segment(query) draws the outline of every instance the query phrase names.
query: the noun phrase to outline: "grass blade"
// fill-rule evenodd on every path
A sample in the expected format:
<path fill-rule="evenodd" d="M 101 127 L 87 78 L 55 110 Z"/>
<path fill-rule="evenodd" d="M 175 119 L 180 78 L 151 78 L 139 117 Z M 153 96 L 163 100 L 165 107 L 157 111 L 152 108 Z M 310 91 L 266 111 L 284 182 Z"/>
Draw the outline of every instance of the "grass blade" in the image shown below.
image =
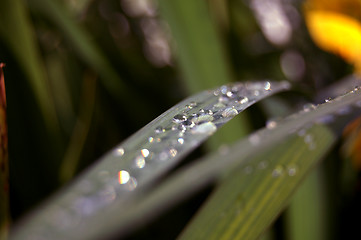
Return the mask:
<path fill-rule="evenodd" d="M 123 215 L 114 214 L 114 209 L 127 209 L 141 193 L 146 191 L 153 182 L 177 163 L 187 154 L 198 146 L 218 129 L 246 108 L 258 101 L 270 95 L 289 88 L 289 82 L 264 82 L 238 83 L 218 88 L 213 91 L 205 91 L 191 97 L 178 104 L 157 118 L 101 159 L 99 163 L 78 179 L 72 186 L 55 196 L 51 202 L 32 215 L 18 227 L 11 239 L 23 239 L 26 235 L 31 235 L 54 239 L 98 239 L 120 228 L 118 222 L 123 219 Z M 113 222 L 99 223 L 98 219 L 108 219 L 117 218 Z"/>

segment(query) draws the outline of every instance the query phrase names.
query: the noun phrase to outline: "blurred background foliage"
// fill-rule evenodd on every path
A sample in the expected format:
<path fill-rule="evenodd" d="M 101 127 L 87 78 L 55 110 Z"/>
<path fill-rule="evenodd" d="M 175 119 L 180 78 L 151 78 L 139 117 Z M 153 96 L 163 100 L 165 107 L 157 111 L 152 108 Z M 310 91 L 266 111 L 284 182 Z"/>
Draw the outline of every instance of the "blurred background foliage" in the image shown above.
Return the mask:
<path fill-rule="evenodd" d="M 6 85 L 9 137 L 10 189 L 11 213 L 13 221 L 17 219 L 75 176 L 108 150 L 182 99 L 194 92 L 224 84 L 225 79 L 189 79 L 191 74 L 182 68 L 182 36 L 177 36 L 170 20 L 173 14 L 165 1 L 141 0 L 2 0 L 0 5 L 0 61 L 7 65 L 4 69 Z M 246 111 L 242 135 L 264 125 L 267 119 L 285 114 L 300 108 L 309 101 L 318 101 L 323 89 L 353 72 L 353 67 L 338 56 L 322 51 L 312 42 L 306 27 L 304 15 L 304 0 L 204 0 L 220 43 L 225 62 L 220 59 L 212 59 L 215 65 L 226 65 L 230 80 L 277 79 L 288 79 L 295 87 L 293 94 L 284 94 Z M 341 210 L 350 206 L 345 203 L 355 201 L 350 197 L 344 202 L 339 180 L 341 174 L 335 170 L 343 164 L 336 149 L 332 158 L 325 163 L 327 170 L 323 181 L 329 181 L 333 194 L 333 207 L 338 206 L 337 214 L 344 214 Z M 307 1 L 316 9 L 329 4 L 329 1 Z M 353 186 L 348 186 L 348 196 L 355 194 Z M 204 70 L 212 72 L 209 65 L 205 65 Z M 333 12 L 342 9 L 334 4 Z M 351 1 L 355 6 L 359 6 L 359 0 Z M 361 8 L 357 8 L 357 15 L 359 21 Z M 192 19 L 197 32 L 197 19 Z M 183 17 L 187 19 L 187 12 L 183 12 Z M 242 125 L 240 121 L 233 124 Z"/>

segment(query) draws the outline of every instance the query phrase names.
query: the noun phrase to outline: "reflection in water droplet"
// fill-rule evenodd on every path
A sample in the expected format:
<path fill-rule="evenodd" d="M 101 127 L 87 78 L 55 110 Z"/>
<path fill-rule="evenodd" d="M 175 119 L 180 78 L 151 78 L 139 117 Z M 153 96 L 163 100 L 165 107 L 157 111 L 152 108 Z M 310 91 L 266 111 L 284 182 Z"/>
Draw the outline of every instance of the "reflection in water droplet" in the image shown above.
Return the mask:
<path fill-rule="evenodd" d="M 142 149 L 141 152 L 142 156 L 146 158 L 147 157 L 149 156 L 149 150 L 147 149 Z"/>
<path fill-rule="evenodd" d="M 153 137 L 149 137 L 148 140 L 149 143 L 153 143 L 154 142 L 154 138 Z"/>
<path fill-rule="evenodd" d="M 141 169 L 144 168 L 146 163 L 144 158 L 143 156 L 139 156 L 135 158 L 135 163 L 136 167 L 141 168 Z"/>
<path fill-rule="evenodd" d="M 283 173 L 283 167 L 281 166 L 277 166 L 272 172 L 272 177 L 278 177 L 282 175 Z"/>
<path fill-rule="evenodd" d="M 329 102 L 333 99 L 330 98 L 328 98 L 324 100 L 326 104 L 327 103 Z"/>
<path fill-rule="evenodd" d="M 122 148 L 118 148 L 116 149 L 115 149 L 113 153 L 114 153 L 115 156 L 123 156 L 125 152 L 126 151 Z"/>
<path fill-rule="evenodd" d="M 270 82 L 266 82 L 264 88 L 264 89 L 268 91 L 269 90 L 271 90 L 271 86 Z"/>
<path fill-rule="evenodd" d="M 187 117 L 185 115 L 181 114 L 178 114 L 173 117 L 173 122 L 176 123 L 181 123 L 187 120 Z"/>
<path fill-rule="evenodd" d="M 217 129 L 216 125 L 214 123 L 210 122 L 206 122 L 196 126 L 192 129 L 192 133 L 195 134 L 209 134 L 209 135 L 214 133 Z"/>
<path fill-rule="evenodd" d="M 170 156 L 175 157 L 177 153 L 177 150 L 173 148 L 169 150 Z"/>
<path fill-rule="evenodd" d="M 237 109 L 233 108 L 227 108 L 223 111 L 222 116 L 225 117 L 233 117 L 237 115 L 238 113 Z"/>
<path fill-rule="evenodd" d="M 127 171 L 123 170 L 122 170 L 118 172 L 118 178 L 119 184 L 125 184 L 129 181 L 130 177 L 130 175 Z"/>
<path fill-rule="evenodd" d="M 178 140 L 177 140 L 179 144 L 183 144 L 184 143 L 184 139 L 182 138 L 178 138 Z"/>

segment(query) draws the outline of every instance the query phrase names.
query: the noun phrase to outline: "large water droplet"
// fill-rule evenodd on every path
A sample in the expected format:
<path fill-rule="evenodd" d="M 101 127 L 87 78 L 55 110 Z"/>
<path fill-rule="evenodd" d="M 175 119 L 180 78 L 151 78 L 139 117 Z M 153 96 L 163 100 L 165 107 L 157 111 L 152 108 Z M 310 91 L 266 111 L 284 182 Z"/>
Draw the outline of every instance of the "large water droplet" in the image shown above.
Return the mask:
<path fill-rule="evenodd" d="M 214 117 L 210 115 L 206 114 L 202 114 L 202 115 L 196 117 L 191 120 L 193 121 L 197 124 L 201 124 L 205 122 L 208 122 L 213 121 Z"/>
<path fill-rule="evenodd" d="M 207 123 L 203 123 L 194 127 L 191 132 L 194 134 L 208 134 L 210 135 L 214 133 L 217 129 L 216 125 L 214 123 L 210 122 L 205 122 Z"/>
<path fill-rule="evenodd" d="M 141 153 L 144 158 L 148 157 L 150 153 L 149 150 L 144 148 L 144 149 L 141 150 Z"/>
<path fill-rule="evenodd" d="M 237 109 L 233 108 L 227 108 L 222 112 L 222 116 L 225 117 L 233 117 L 237 115 L 238 113 Z"/>
<path fill-rule="evenodd" d="M 187 117 L 185 115 L 181 114 L 178 114 L 173 117 L 173 122 L 176 123 L 181 123 L 187 120 Z"/>
<path fill-rule="evenodd" d="M 119 184 L 125 184 L 130 180 L 130 176 L 129 172 L 125 171 L 126 170 L 122 170 L 118 172 L 118 178 Z"/>

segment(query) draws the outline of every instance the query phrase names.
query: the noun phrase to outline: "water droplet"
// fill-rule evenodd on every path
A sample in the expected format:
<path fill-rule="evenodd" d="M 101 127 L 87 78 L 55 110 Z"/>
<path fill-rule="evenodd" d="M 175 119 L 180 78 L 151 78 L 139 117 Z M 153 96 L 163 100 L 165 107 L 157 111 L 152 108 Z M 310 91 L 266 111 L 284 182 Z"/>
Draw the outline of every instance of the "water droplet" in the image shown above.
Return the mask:
<path fill-rule="evenodd" d="M 277 122 L 276 121 L 271 119 L 272 120 L 268 120 L 266 123 L 266 128 L 270 129 L 274 129 L 277 125 Z"/>
<path fill-rule="evenodd" d="M 272 173 L 272 177 L 280 177 L 283 173 L 283 168 L 282 166 L 278 166 L 274 169 L 273 169 Z"/>
<path fill-rule="evenodd" d="M 122 170 L 118 172 L 118 178 L 119 184 L 126 184 L 130 179 L 130 175 L 127 171 L 123 170 Z"/>
<path fill-rule="evenodd" d="M 234 93 L 231 91 L 227 91 L 226 94 L 226 96 L 230 98 L 234 96 Z"/>
<path fill-rule="evenodd" d="M 187 105 L 186 106 L 187 109 L 191 109 L 197 106 L 197 103 L 193 101 L 194 102 L 191 102 Z"/>
<path fill-rule="evenodd" d="M 244 96 L 240 96 L 242 97 L 239 97 L 238 102 L 240 104 L 244 104 L 248 102 L 250 100 L 246 97 Z"/>
<path fill-rule="evenodd" d="M 287 174 L 290 176 L 295 176 L 297 173 L 297 166 L 293 165 L 291 165 L 287 167 Z"/>
<path fill-rule="evenodd" d="M 164 128 L 160 126 L 159 126 L 155 128 L 155 133 L 159 134 L 160 133 L 164 133 L 165 132 L 165 128 Z"/>
<path fill-rule="evenodd" d="M 223 103 L 219 102 L 213 105 L 213 110 L 217 110 L 225 108 L 225 105 Z"/>
<path fill-rule="evenodd" d="M 178 114 L 173 117 L 173 122 L 176 123 L 181 123 L 187 120 L 187 117 L 185 115 L 181 114 Z"/>
<path fill-rule="evenodd" d="M 331 98 L 327 98 L 326 100 L 325 98 L 325 103 L 327 103 L 331 101 L 333 99 Z"/>
<path fill-rule="evenodd" d="M 177 154 L 177 150 L 173 148 L 172 148 L 169 150 L 170 156 L 175 157 Z"/>
<path fill-rule="evenodd" d="M 114 153 L 115 156 L 123 156 L 125 152 L 126 151 L 122 148 L 118 148 L 116 149 L 115 149 L 113 153 Z"/>
<path fill-rule="evenodd" d="M 136 167 L 141 169 L 144 168 L 146 163 L 145 160 L 143 156 L 139 156 L 135 158 L 135 163 Z"/>
<path fill-rule="evenodd" d="M 153 143 L 154 142 L 154 138 L 153 137 L 149 137 L 148 140 L 149 143 Z"/>
<path fill-rule="evenodd" d="M 264 86 L 264 90 L 268 90 L 266 91 L 271 90 L 271 86 L 270 82 L 266 82 Z"/>
<path fill-rule="evenodd" d="M 220 90 L 222 94 L 226 94 L 228 90 L 228 87 L 225 85 L 224 85 L 220 87 Z"/>
<path fill-rule="evenodd" d="M 177 142 L 180 144 L 184 144 L 184 139 L 182 138 L 178 138 Z"/>
<path fill-rule="evenodd" d="M 315 105 L 311 103 L 308 103 L 304 105 L 303 108 L 304 112 L 310 112 L 312 110 L 316 109 L 316 106 Z"/>
<path fill-rule="evenodd" d="M 208 122 L 213 121 L 214 117 L 206 114 L 205 114 L 198 116 L 192 119 L 192 121 L 193 121 L 197 124 L 201 124 L 205 122 Z"/>
<path fill-rule="evenodd" d="M 192 129 L 192 133 L 195 134 L 208 134 L 210 135 L 214 133 L 217 129 L 216 125 L 214 123 L 210 122 L 206 122 L 196 126 Z"/>
<path fill-rule="evenodd" d="M 233 117 L 237 115 L 238 113 L 237 109 L 233 108 L 227 108 L 223 111 L 222 116 L 225 117 Z"/>
<path fill-rule="evenodd" d="M 149 151 L 148 149 L 142 149 L 141 152 L 144 158 L 148 157 L 150 152 Z"/>

